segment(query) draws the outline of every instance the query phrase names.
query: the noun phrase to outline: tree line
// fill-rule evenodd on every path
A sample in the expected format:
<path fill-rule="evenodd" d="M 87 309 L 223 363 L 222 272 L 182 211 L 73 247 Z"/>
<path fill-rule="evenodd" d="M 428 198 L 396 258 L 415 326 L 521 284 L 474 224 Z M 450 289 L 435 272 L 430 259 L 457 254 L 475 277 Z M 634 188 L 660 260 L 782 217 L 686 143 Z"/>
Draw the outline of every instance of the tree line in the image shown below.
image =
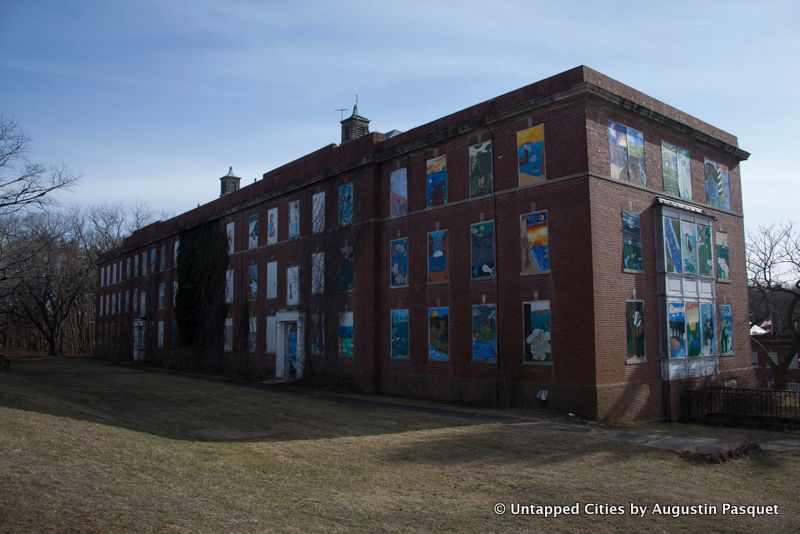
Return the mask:
<path fill-rule="evenodd" d="M 123 237 L 156 219 L 146 204 L 107 204 L 95 206 L 61 206 L 53 199 L 56 192 L 69 189 L 78 183 L 79 178 L 65 166 L 49 168 L 30 160 L 32 141 L 12 118 L 0 115 L 0 351 L 7 353 L 41 353 L 77 356 L 94 354 L 94 334 L 96 262 L 99 255 L 121 244 Z"/>

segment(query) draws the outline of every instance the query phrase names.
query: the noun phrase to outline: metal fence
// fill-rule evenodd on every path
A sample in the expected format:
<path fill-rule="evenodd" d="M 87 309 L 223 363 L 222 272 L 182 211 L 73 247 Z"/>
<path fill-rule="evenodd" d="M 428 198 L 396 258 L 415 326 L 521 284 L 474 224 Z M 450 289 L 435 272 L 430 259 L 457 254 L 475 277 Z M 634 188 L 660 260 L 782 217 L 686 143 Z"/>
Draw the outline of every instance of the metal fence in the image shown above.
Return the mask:
<path fill-rule="evenodd" d="M 744 422 L 783 424 L 800 423 L 800 391 L 782 391 L 754 389 L 714 387 L 701 390 L 686 391 L 684 399 L 684 415 L 686 420 L 693 421 L 731 423 Z"/>

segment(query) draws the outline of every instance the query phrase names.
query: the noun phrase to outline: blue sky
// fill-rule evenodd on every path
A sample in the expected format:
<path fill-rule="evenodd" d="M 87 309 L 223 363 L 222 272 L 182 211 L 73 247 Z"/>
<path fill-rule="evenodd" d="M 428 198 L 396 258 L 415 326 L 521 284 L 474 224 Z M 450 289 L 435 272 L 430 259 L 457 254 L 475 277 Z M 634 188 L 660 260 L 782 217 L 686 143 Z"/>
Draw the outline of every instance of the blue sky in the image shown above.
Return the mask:
<path fill-rule="evenodd" d="M 741 167 L 747 227 L 797 217 L 797 188 L 794 172 L 800 114 L 795 101 L 800 80 L 800 3 L 795 1 L 661 2 L 287 2 L 227 1 L 70 1 L 5 0 L 0 10 L 0 111 L 15 118 L 34 141 L 33 159 L 50 164 L 64 163 L 83 176 L 79 186 L 61 199 L 68 204 L 144 200 L 156 209 L 179 213 L 218 196 L 219 180 L 231 164 L 246 184 L 268 170 L 340 139 L 337 108 L 351 107 L 358 92 L 360 112 L 370 118 L 373 131 L 404 130 L 583 63 L 738 136 L 740 146 L 753 154 Z"/>

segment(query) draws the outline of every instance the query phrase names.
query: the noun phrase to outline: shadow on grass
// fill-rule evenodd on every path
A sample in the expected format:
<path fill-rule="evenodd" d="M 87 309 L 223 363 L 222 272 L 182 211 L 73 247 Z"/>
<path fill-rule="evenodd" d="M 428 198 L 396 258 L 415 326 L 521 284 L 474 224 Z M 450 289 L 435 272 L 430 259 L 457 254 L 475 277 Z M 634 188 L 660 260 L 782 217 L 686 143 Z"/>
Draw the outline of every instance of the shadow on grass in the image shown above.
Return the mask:
<path fill-rule="evenodd" d="M 540 465 L 544 466 L 574 461 L 579 456 L 584 458 L 596 455 L 604 465 L 627 462 L 636 457 L 647 457 L 663 459 L 663 452 L 637 444 L 613 441 L 601 436 L 585 433 L 554 431 L 538 428 L 484 426 L 466 431 L 428 438 L 391 450 L 384 460 L 394 463 L 426 463 L 435 466 L 448 466 L 460 464 L 505 464 L 512 463 L 530 466 Z"/>
<path fill-rule="evenodd" d="M 129 369 L 94 361 L 47 358 L 39 360 L 13 362 L 11 371 L 0 374 L 0 406 L 113 426 L 179 440 L 234 442 L 284 441 L 372 435 L 471 425 L 487 421 L 458 411 L 419 407 L 398 408 L 364 400 L 339 398 L 327 395 L 315 396 L 309 391 L 238 387 L 223 383 L 177 375 Z"/>

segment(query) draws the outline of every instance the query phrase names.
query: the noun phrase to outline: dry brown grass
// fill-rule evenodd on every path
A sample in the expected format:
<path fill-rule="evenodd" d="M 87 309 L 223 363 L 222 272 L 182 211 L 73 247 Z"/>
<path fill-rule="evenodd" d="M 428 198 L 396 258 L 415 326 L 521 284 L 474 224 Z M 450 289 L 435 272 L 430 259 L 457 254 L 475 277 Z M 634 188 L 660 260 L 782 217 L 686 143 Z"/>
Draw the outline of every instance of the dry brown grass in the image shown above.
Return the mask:
<path fill-rule="evenodd" d="M 793 530 L 798 526 L 797 482 L 800 478 L 800 454 L 765 454 L 720 465 L 704 465 L 685 461 L 672 453 L 586 435 L 552 432 L 371 405 L 344 404 L 306 396 L 231 386 L 188 378 L 77 361 L 47 360 L 15 364 L 11 373 L 0 373 L 0 531 L 56 530 L 93 531 L 178 531 L 372 532 L 445 531 L 472 532 L 558 530 L 562 531 L 675 530 L 740 531 Z M 494 502 L 560 504 L 597 502 L 626 505 L 631 501 L 641 504 L 695 504 L 700 503 L 779 504 L 781 515 L 754 519 L 734 516 L 686 517 L 577 516 L 554 519 L 493 514 Z"/>

